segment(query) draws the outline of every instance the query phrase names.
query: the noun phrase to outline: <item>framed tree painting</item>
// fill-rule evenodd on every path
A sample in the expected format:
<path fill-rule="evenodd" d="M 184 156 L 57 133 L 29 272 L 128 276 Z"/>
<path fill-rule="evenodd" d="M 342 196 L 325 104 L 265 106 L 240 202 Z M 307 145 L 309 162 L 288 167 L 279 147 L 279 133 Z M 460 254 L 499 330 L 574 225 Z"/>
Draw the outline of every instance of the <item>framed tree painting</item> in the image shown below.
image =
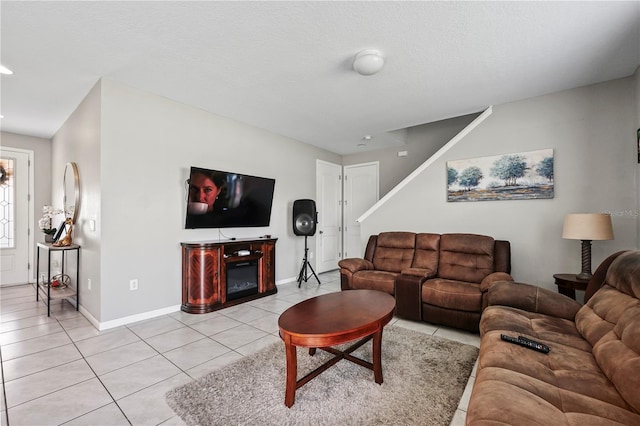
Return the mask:
<path fill-rule="evenodd" d="M 529 199 L 548 199 L 554 197 L 554 158 L 552 149 L 545 149 L 535 151 L 451 161 L 447 161 L 447 201 L 453 202 L 468 201 L 483 201 Z"/>

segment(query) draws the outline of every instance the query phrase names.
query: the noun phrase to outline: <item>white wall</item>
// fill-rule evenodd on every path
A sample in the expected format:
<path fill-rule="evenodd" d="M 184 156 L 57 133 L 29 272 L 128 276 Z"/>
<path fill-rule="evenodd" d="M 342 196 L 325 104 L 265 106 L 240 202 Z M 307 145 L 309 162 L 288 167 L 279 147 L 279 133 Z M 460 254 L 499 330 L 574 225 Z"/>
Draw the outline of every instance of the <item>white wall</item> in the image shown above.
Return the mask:
<path fill-rule="evenodd" d="M 640 129 L 640 65 L 636 70 L 633 76 L 634 92 L 635 122 L 635 130 Z M 637 221 L 637 235 L 636 246 L 640 248 L 640 160 L 636 166 L 636 209 L 634 213 Z M 637 133 L 634 132 L 638 148 L 640 151 L 640 141 L 637 140 Z"/>
<path fill-rule="evenodd" d="M 63 181 L 65 166 L 69 161 L 77 164 L 80 183 L 80 200 L 77 220 L 72 234 L 74 243 L 81 244 L 80 267 L 80 304 L 93 318 L 100 318 L 101 297 L 105 290 L 101 285 L 101 234 L 99 225 L 94 232 L 89 230 L 89 219 L 99 219 L 101 202 L 100 191 L 101 180 L 100 171 L 100 125 L 101 121 L 100 110 L 101 94 L 100 83 L 97 83 L 53 137 L 51 185 L 54 205 L 62 209 L 63 197 Z M 91 290 L 88 289 L 88 278 L 92 281 Z"/>
<path fill-rule="evenodd" d="M 400 230 L 443 233 L 450 232 L 466 232 L 483 234 L 512 241 L 512 273 L 516 280 L 554 289 L 552 274 L 560 272 L 580 272 L 580 242 L 560 238 L 564 214 L 575 212 L 612 212 L 615 240 L 593 242 L 593 268 L 611 252 L 620 249 L 638 248 L 636 216 L 615 213 L 635 210 L 638 197 L 634 135 L 636 122 L 632 78 L 627 78 L 497 106 L 491 116 L 364 221 L 361 228 L 363 243 L 369 235 L 383 231 Z M 553 147 L 555 158 L 555 199 L 545 200 L 496 201 L 451 203 L 446 202 L 446 161 L 451 160 L 538 150 Z"/>
<path fill-rule="evenodd" d="M 107 321 L 181 304 L 181 241 L 218 240 L 218 229 L 185 230 L 186 182 L 190 165 L 272 178 L 276 179 L 271 225 L 267 228 L 239 228 L 222 230 L 227 237 L 257 237 L 268 233 L 278 238 L 276 249 L 276 282 L 296 279 L 303 252 L 303 238 L 292 235 L 291 212 L 294 199 L 315 197 L 315 159 L 341 163 L 338 155 L 287 138 L 107 80 L 102 80 L 102 132 L 100 164 L 101 228 L 101 278 L 102 284 L 100 321 Z M 139 279 L 139 291 L 129 292 L 129 279 Z"/>
<path fill-rule="evenodd" d="M 378 161 L 379 165 L 379 196 L 381 197 L 387 193 L 431 156 L 474 119 L 479 114 L 472 114 L 413 127 L 407 130 L 407 143 L 401 146 L 343 156 L 343 165 L 350 165 Z M 398 151 L 407 151 L 407 157 L 398 157 Z"/>
<path fill-rule="evenodd" d="M 315 197 L 315 159 L 341 164 L 342 159 L 335 154 L 104 79 L 96 85 L 53 139 L 53 199 L 61 198 L 61 181 L 66 161 L 78 162 L 82 199 L 76 241 L 82 244 L 81 303 L 100 323 L 177 306 L 181 300 L 180 242 L 218 239 L 218 230 L 183 230 L 186 192 L 185 181 L 191 165 L 276 178 L 276 186 L 271 226 L 267 228 L 228 229 L 224 234 L 235 237 L 252 237 L 268 233 L 278 237 L 276 278 L 278 282 L 296 279 L 304 241 L 291 233 L 291 207 L 294 199 Z M 363 223 L 363 241 L 370 234 L 393 229 L 435 232 L 476 232 L 513 242 L 513 273 L 516 279 L 553 288 L 551 274 L 580 270 L 579 242 L 560 239 L 563 214 L 582 211 L 637 212 L 639 171 L 636 162 L 635 130 L 640 120 L 635 105 L 638 96 L 637 76 L 494 107 L 492 116 Z M 446 203 L 445 161 L 449 160 L 554 147 L 556 166 L 556 197 L 551 200 L 502 201 L 471 203 Z M 638 217 L 623 214 L 614 216 L 615 242 L 593 242 L 594 266 L 612 250 L 638 247 Z M 138 278 L 140 289 L 134 293 L 127 290 L 130 278 Z M 88 230 L 88 219 L 97 220 L 96 232 Z M 86 290 L 86 278 L 92 278 L 92 291 Z"/>
<path fill-rule="evenodd" d="M 34 171 L 34 188 L 35 194 L 33 194 L 34 218 L 34 223 L 31 224 L 31 229 L 35 234 L 34 243 L 44 242 L 44 234 L 39 230 L 38 221 L 42 216 L 42 206 L 52 204 L 50 178 L 51 180 L 51 140 L 29 136 L 20 135 L 7 132 L 0 132 L 0 144 L 4 147 L 10 147 L 34 151 L 34 163 L 32 167 Z M 29 278 L 35 280 L 35 265 L 31 271 Z M 35 244 L 32 250 L 32 259 L 37 258 L 35 257 Z"/>

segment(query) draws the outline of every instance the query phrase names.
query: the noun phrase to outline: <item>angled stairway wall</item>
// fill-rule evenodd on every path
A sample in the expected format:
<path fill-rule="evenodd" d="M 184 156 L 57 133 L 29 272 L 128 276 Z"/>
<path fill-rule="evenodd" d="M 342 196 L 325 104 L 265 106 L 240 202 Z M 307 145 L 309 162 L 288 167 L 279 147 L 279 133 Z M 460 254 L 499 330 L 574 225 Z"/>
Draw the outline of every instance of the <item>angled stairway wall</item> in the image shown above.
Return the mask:
<path fill-rule="evenodd" d="M 371 151 L 358 152 L 343 156 L 342 161 L 343 166 L 374 162 L 379 162 L 379 197 L 383 196 L 399 184 L 404 178 L 410 174 L 478 116 L 482 111 L 461 116 L 424 124 L 417 125 L 404 129 L 404 143 L 381 149 L 375 149 Z M 399 156 L 398 152 L 406 152 L 407 156 Z M 377 141 L 377 136 L 373 136 L 373 146 Z"/>

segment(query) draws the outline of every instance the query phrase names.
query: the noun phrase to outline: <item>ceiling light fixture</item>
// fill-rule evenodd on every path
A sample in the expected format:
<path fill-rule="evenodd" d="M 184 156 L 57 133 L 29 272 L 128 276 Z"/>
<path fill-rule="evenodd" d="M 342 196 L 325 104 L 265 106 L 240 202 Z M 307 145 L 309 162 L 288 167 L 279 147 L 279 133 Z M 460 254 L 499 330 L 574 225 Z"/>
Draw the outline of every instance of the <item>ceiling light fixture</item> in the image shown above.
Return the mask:
<path fill-rule="evenodd" d="M 4 74 L 9 75 L 13 74 L 13 71 L 12 71 L 4 66 L 2 65 L 0 65 L 0 74 Z"/>
<path fill-rule="evenodd" d="M 358 73 L 364 76 L 367 76 L 375 74 L 383 68 L 384 64 L 384 59 L 379 51 L 374 49 L 368 49 L 360 52 L 356 54 L 353 65 L 354 70 Z"/>

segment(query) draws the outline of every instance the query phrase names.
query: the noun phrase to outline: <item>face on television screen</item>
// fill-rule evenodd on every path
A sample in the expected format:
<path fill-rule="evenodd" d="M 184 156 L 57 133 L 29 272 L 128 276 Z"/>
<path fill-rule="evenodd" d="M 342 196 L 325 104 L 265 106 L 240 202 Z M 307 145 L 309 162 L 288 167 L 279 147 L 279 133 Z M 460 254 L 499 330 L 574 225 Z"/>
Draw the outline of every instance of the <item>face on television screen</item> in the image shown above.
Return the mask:
<path fill-rule="evenodd" d="M 221 171 L 192 167 L 188 183 L 188 198 L 185 228 L 263 227 L 269 225 L 275 183 L 274 179 L 253 176 Z"/>

